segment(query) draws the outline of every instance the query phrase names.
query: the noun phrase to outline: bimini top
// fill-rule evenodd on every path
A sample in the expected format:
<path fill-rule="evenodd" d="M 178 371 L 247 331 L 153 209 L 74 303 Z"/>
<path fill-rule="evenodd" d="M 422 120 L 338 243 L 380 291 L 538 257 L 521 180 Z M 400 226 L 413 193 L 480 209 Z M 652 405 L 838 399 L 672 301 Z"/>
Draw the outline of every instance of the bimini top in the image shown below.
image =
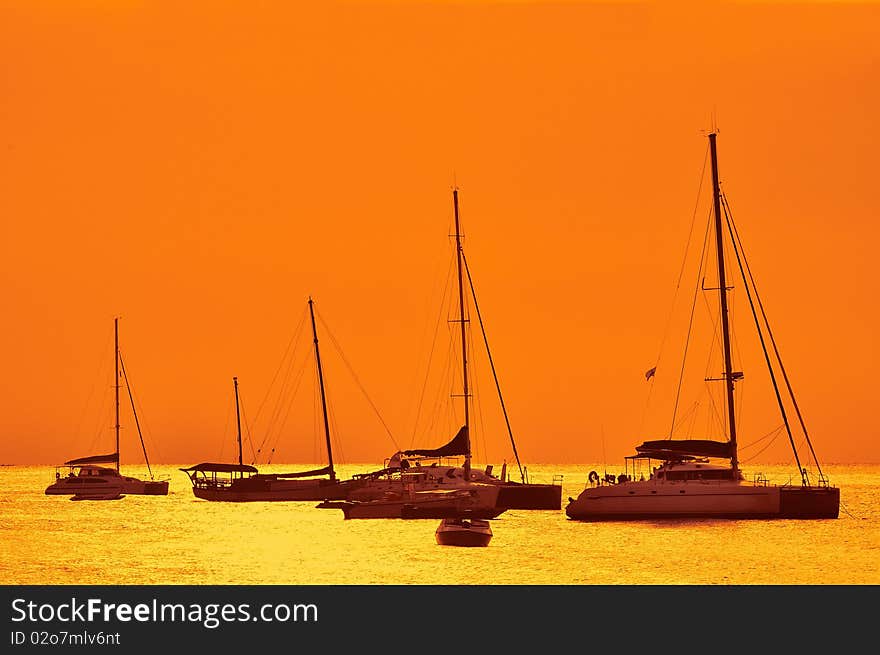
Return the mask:
<path fill-rule="evenodd" d="M 257 473 L 258 471 L 254 466 L 239 464 L 219 463 L 203 462 L 188 468 L 179 469 L 184 472 L 223 472 L 227 473 L 238 472 L 242 472 Z"/>
<path fill-rule="evenodd" d="M 733 450 L 729 442 L 722 442 L 710 440 L 677 440 L 665 439 L 648 441 L 636 447 L 637 453 L 642 456 L 662 460 L 672 460 L 695 457 L 732 458 Z"/>
<path fill-rule="evenodd" d="M 468 447 L 469 443 L 468 426 L 463 426 L 452 440 L 440 447 L 435 449 L 421 449 L 407 450 L 403 451 L 404 455 L 409 456 L 438 457 L 446 457 L 467 455 L 469 451 Z"/>
<path fill-rule="evenodd" d="M 63 464 L 66 466 L 72 466 L 88 464 L 107 463 L 118 463 L 119 457 L 118 453 L 112 453 L 104 455 L 99 455 L 84 457 L 67 461 Z"/>

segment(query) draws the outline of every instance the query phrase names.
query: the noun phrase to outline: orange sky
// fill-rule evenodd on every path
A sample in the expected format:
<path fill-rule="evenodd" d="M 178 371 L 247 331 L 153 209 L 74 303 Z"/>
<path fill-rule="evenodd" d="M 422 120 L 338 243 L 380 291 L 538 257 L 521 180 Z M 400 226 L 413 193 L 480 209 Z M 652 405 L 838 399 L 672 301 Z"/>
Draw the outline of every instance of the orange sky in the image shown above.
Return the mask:
<path fill-rule="evenodd" d="M 521 456 L 526 463 L 620 461 L 639 442 L 668 431 L 674 387 L 683 327 L 668 319 L 673 302 L 689 304 L 695 272 L 675 288 L 694 209 L 712 116 L 717 124 L 721 177 L 821 462 L 880 462 L 873 390 L 878 363 L 875 334 L 878 315 L 876 154 L 880 141 L 880 4 L 858 3 L 686 5 L 618 3 L 461 3 L 45 2 L 4 1 L 0 14 L 0 184 L 3 374 L 0 383 L 0 463 L 48 463 L 112 449 L 111 414 L 98 403 L 110 388 L 112 317 L 120 315 L 121 344 L 156 462 L 181 463 L 233 457 L 229 417 L 233 375 L 239 376 L 247 416 L 255 417 L 310 295 L 399 446 L 409 446 L 451 251 L 452 185 L 460 187 L 465 246 Z M 381 463 L 396 447 L 326 339 L 328 390 L 343 461 Z M 320 461 L 310 377 L 272 461 Z M 484 417 L 475 440 L 480 461 L 511 459 L 485 365 L 474 362 Z M 772 395 L 755 383 L 744 392 L 742 445 L 776 428 Z M 461 422 L 447 411 L 418 445 L 438 446 Z M 141 461 L 129 416 L 124 412 L 123 463 Z M 780 437 L 760 456 L 762 461 L 789 462 L 787 441 Z M 760 354 L 745 349 L 746 384 L 762 375 Z M 650 400 L 644 374 L 665 344 Z M 425 425 L 434 409 L 426 399 L 420 420 Z M 440 345 L 433 356 L 442 365 L 449 346 Z M 704 195 L 695 230 L 702 239 Z M 706 358 L 694 369 L 701 385 Z M 251 425 L 255 442 L 267 427 Z"/>

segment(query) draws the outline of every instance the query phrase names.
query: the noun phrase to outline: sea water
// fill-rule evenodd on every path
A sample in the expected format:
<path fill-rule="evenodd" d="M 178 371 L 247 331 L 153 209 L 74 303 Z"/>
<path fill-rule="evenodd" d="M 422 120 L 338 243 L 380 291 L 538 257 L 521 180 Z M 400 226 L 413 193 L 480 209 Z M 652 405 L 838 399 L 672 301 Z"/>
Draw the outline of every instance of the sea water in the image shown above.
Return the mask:
<path fill-rule="evenodd" d="M 563 511 L 569 497 L 576 497 L 584 487 L 590 470 L 604 471 L 601 465 L 531 465 L 531 482 L 549 482 L 563 475 L 563 507 L 559 510 L 509 510 L 492 522 L 493 539 L 485 549 L 437 546 L 434 534 L 439 520 L 345 520 L 339 509 L 316 509 L 316 502 L 210 502 L 194 498 L 188 477 L 175 466 L 153 467 L 154 476 L 171 479 L 168 496 L 126 496 L 120 500 L 71 502 L 68 496 L 46 496 L 43 489 L 55 480 L 52 466 L 0 466 L 0 584 L 255 584 L 382 585 L 391 584 L 520 585 L 627 585 L 880 584 L 880 466 L 828 465 L 822 470 L 841 491 L 840 518 L 823 520 L 714 520 L 587 523 L 569 520 Z M 776 484 L 799 480 L 791 467 L 766 466 L 745 472 L 749 478 L 759 470 Z M 339 467 L 340 478 L 371 470 L 371 465 Z M 145 467 L 122 466 L 123 474 L 145 477 Z M 309 467 L 271 466 L 265 472 Z"/>

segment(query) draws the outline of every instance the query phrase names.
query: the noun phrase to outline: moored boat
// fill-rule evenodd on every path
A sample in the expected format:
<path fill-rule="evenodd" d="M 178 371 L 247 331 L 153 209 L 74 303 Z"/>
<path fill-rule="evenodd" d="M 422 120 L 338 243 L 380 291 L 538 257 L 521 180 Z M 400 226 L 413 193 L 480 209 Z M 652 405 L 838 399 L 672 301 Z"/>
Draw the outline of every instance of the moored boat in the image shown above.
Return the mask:
<path fill-rule="evenodd" d="M 103 455 L 87 456 L 66 461 L 63 465 L 56 466 L 55 481 L 45 489 L 45 495 L 64 495 L 91 492 L 99 494 L 112 486 L 120 486 L 120 493 L 136 495 L 168 495 L 169 481 L 165 479 L 155 479 L 152 473 L 136 410 L 133 396 L 119 346 L 118 317 L 114 322 L 115 368 L 114 386 L 115 390 L 115 452 Z M 120 402 L 119 398 L 120 374 L 124 380 L 131 404 L 131 408 L 150 476 L 148 480 L 120 474 Z M 61 468 L 66 468 L 67 473 L 62 475 Z M 113 468 L 97 465 L 112 464 Z"/>
<path fill-rule="evenodd" d="M 320 509 L 342 509 L 345 519 L 418 519 L 467 518 L 486 519 L 495 518 L 503 513 L 506 509 L 497 507 L 497 487 L 492 485 L 475 485 L 465 488 L 442 490 L 416 491 L 411 488 L 397 493 L 390 492 L 379 498 L 367 500 L 324 501 L 315 506 Z"/>
<path fill-rule="evenodd" d="M 472 484 L 497 486 L 499 490 L 496 501 L 498 509 L 560 510 L 562 506 L 562 476 L 555 476 L 551 483 L 536 483 L 529 480 L 527 470 L 520 460 L 479 309 L 473 284 L 464 254 L 460 224 L 458 189 L 453 189 L 453 204 L 455 227 L 455 252 L 457 275 L 458 318 L 450 322 L 460 323 L 458 346 L 460 357 L 464 423 L 453 438 L 445 444 L 436 448 L 417 448 L 398 451 L 389 458 L 382 469 L 353 476 L 361 483 L 351 489 L 348 500 L 370 500 L 378 498 L 400 486 L 403 477 L 416 470 L 422 474 L 415 483 L 418 491 L 444 490 L 452 488 L 467 488 Z M 494 474 L 492 464 L 482 469 L 472 466 L 471 417 L 472 392 L 469 365 L 467 327 L 469 321 L 466 299 L 472 299 L 474 312 L 478 318 L 507 430 L 520 476 L 519 482 L 508 479 L 506 462 L 502 467 L 501 477 Z M 470 292 L 465 294 L 465 279 Z"/>
<path fill-rule="evenodd" d="M 466 547 L 484 547 L 488 545 L 493 535 L 489 521 L 480 519 L 456 518 L 448 518 L 442 520 L 435 532 L 435 539 L 438 545 Z"/>
<path fill-rule="evenodd" d="M 313 470 L 284 473 L 260 473 L 255 466 L 243 464 L 241 421 L 237 378 L 233 378 L 234 383 L 237 426 L 238 464 L 205 462 L 180 470 L 187 474 L 192 484 L 193 494 L 198 498 L 211 501 L 242 502 L 265 501 L 308 501 L 346 498 L 352 489 L 361 484 L 355 480 L 340 480 L 335 471 L 332 450 L 322 367 L 312 299 L 308 299 L 312 330 L 315 361 L 320 389 L 328 466 Z"/>
<path fill-rule="evenodd" d="M 706 378 L 706 382 L 724 382 L 724 412 L 720 412 L 726 439 L 673 439 L 670 431 L 669 438 L 646 441 L 636 448 L 636 455 L 626 458 L 626 471 L 619 476 L 600 477 L 595 471 L 589 472 L 588 485 L 576 499 L 570 498 L 565 512 L 569 518 L 582 521 L 715 518 L 722 519 L 827 519 L 839 517 L 840 489 L 831 485 L 821 469 L 773 336 L 726 199 L 720 189 L 717 163 L 716 132 L 708 134 L 712 169 L 712 198 L 718 278 L 718 289 L 705 289 L 720 292 L 719 312 L 724 370 L 720 378 Z M 730 287 L 726 278 L 724 234 L 725 226 L 739 268 L 782 420 L 797 467 L 800 483 L 773 484 L 761 473 L 746 479 L 740 467 L 734 385 L 744 377 L 742 371 L 733 370 L 728 297 Z M 814 484 L 796 446 L 787 405 L 794 409 L 803 439 L 809 447 L 817 472 Z M 652 367 L 645 375 L 650 379 L 657 369 Z"/>

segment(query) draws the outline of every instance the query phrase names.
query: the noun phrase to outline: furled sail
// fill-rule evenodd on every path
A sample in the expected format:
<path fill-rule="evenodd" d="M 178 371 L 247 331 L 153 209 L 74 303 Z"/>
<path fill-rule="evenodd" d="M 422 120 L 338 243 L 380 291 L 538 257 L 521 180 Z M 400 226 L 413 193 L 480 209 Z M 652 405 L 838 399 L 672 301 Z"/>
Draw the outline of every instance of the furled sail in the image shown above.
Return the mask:
<path fill-rule="evenodd" d="M 734 453 L 730 443 L 710 440 L 703 440 L 692 439 L 688 440 L 658 440 L 646 441 L 635 449 L 641 455 L 657 459 L 666 460 L 684 457 L 703 457 L 730 458 Z"/>
<path fill-rule="evenodd" d="M 67 461 L 63 464 L 70 466 L 89 464 L 108 463 L 118 463 L 119 459 L 118 453 L 111 453 L 104 455 L 99 455 L 84 457 Z"/>
<path fill-rule="evenodd" d="M 307 471 L 288 473 L 269 474 L 261 475 L 261 477 L 286 478 L 294 478 L 313 477 L 317 476 L 328 475 L 332 473 L 332 468 L 328 466 L 323 468 Z"/>
<path fill-rule="evenodd" d="M 406 456 L 440 457 L 463 456 L 468 454 L 469 450 L 469 439 L 467 426 L 463 426 L 452 440 L 440 447 L 435 449 L 416 449 L 403 451 Z"/>

